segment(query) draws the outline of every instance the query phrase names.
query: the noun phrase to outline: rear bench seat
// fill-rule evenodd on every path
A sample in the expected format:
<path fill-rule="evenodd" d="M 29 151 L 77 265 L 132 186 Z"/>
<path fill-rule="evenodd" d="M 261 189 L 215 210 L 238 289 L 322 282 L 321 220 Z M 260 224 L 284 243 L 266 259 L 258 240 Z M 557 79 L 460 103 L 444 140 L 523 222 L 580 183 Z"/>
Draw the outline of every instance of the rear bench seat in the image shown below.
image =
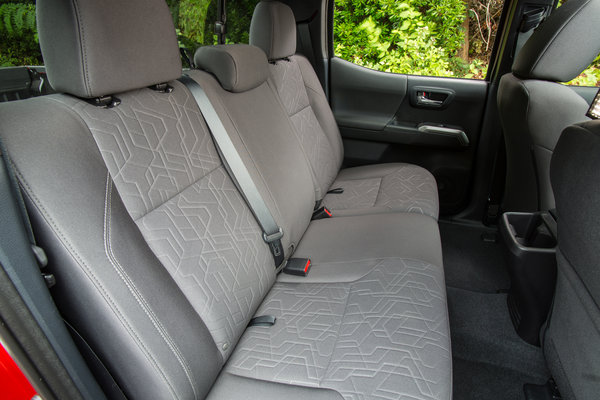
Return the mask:
<path fill-rule="evenodd" d="M 266 78 L 266 59 L 249 46 L 204 49 L 206 60 L 234 70 L 234 76 L 192 70 L 189 75 L 203 86 L 283 232 L 286 257 L 311 257 L 314 264 L 308 277 L 277 274 L 259 227 L 222 163 L 200 112 L 188 89 L 175 79 L 182 75 L 177 43 L 169 11 L 163 0 L 94 1 L 38 0 L 39 35 L 50 81 L 60 94 L 0 105 L 0 133 L 18 176 L 39 243 L 47 250 L 57 282 L 52 292 L 63 315 L 93 349 L 128 398 L 275 398 L 378 398 L 449 399 L 451 395 L 451 355 L 444 280 L 438 228 L 434 219 L 420 214 L 358 215 L 310 222 L 315 197 L 310 168 L 300 150 L 289 118 Z M 246 328 L 253 315 L 277 316 L 275 326 Z"/>
<path fill-rule="evenodd" d="M 340 170 L 344 154 L 340 133 L 326 97 L 314 70 L 310 63 L 304 56 L 296 55 L 296 22 L 292 10 L 286 5 L 277 1 L 261 1 L 255 8 L 250 30 L 250 44 L 261 48 L 266 54 L 270 62 L 270 79 L 293 122 L 298 139 L 311 167 L 317 199 L 337 216 L 401 211 L 420 213 L 438 219 L 439 202 L 435 178 L 425 169 L 411 164 L 395 163 L 365 166 Z M 335 188 L 343 188 L 343 193 L 327 193 Z"/>

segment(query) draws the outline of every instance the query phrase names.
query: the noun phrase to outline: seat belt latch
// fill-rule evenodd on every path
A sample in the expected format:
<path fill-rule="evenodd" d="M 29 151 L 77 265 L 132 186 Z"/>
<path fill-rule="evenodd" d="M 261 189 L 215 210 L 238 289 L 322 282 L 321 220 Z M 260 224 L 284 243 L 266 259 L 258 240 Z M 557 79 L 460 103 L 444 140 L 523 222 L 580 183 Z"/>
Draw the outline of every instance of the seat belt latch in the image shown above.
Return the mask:
<path fill-rule="evenodd" d="M 311 266 L 311 260 L 307 258 L 290 258 L 287 262 L 286 266 L 283 268 L 283 272 L 287 274 L 299 276 L 307 276 Z"/>
<path fill-rule="evenodd" d="M 283 231 L 281 227 L 279 227 L 278 231 L 272 234 L 268 234 L 265 232 L 263 232 L 263 240 L 267 243 L 271 243 L 281 239 L 283 236 Z"/>
<path fill-rule="evenodd" d="M 320 208 L 314 211 L 311 220 L 317 220 L 326 218 L 330 218 L 333 216 L 330 210 L 329 210 L 325 207 L 320 207 Z"/>
<path fill-rule="evenodd" d="M 259 326 L 273 326 L 276 322 L 276 317 L 271 315 L 263 315 L 252 318 L 248 325 L 248 327 Z"/>
<path fill-rule="evenodd" d="M 283 231 L 281 227 L 279 227 L 278 231 L 272 234 L 268 234 L 265 232 L 263 232 L 263 239 L 269 246 L 271 252 L 274 258 L 275 264 L 277 269 L 281 266 L 284 261 L 284 252 L 281 240 L 283 236 Z"/>

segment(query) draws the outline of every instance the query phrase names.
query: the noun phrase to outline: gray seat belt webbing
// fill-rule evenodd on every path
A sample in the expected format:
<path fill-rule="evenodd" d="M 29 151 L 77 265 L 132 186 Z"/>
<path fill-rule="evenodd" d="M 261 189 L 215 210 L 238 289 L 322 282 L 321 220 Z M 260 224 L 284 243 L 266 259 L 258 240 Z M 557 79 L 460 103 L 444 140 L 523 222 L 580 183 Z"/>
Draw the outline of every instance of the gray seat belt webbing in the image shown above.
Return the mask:
<path fill-rule="evenodd" d="M 284 254 L 281 239 L 283 235 L 282 229 L 278 226 L 248 171 L 217 113 L 205 92 L 199 84 L 187 75 L 183 75 L 179 80 L 188 88 L 196 101 L 208 126 L 216 146 L 221 154 L 223 163 L 241 192 L 262 229 L 264 242 L 268 243 L 273 256 L 276 268 L 284 262 Z"/>

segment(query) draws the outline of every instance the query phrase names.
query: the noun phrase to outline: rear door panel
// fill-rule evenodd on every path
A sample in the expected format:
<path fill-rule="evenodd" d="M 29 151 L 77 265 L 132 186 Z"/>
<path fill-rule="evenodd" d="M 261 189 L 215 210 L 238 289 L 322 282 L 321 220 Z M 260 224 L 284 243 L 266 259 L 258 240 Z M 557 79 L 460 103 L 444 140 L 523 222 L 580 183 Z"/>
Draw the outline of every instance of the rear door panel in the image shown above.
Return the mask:
<path fill-rule="evenodd" d="M 439 185 L 441 214 L 451 214 L 459 211 L 467 203 L 473 162 L 479 137 L 489 83 L 479 80 L 431 77 L 387 73 L 371 70 L 334 57 L 331 61 L 331 99 L 332 107 L 344 141 L 345 151 L 345 167 L 388 162 L 406 162 L 423 166 L 434 174 Z"/>

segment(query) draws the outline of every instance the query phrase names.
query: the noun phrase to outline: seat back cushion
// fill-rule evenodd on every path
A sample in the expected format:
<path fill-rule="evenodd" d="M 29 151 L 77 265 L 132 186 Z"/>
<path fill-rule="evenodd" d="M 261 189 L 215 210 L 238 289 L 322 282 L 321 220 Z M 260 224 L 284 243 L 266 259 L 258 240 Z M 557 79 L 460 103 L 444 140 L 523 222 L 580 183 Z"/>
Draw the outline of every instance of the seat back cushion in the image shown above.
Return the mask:
<path fill-rule="evenodd" d="M 296 24 L 292 11 L 288 6 L 276 1 L 264 1 L 259 3 L 255 9 L 251 24 L 250 43 L 263 49 L 271 62 L 269 66 L 271 82 L 294 125 L 296 134 L 311 167 L 317 200 L 322 199 L 337 176 L 343 160 L 343 146 L 339 130 L 326 96 L 311 64 L 304 56 L 294 55 L 296 48 Z M 279 35 L 268 27 L 277 26 L 279 30 L 286 30 L 285 34 Z M 293 46 L 286 38 L 294 36 Z"/>
<path fill-rule="evenodd" d="M 600 254 L 597 247 L 600 242 L 600 193 L 597 186 L 600 181 L 600 120 L 567 127 L 557 144 L 551 166 L 551 177 L 555 195 L 558 218 L 558 271 L 556 291 L 552 309 L 544 339 L 544 349 L 550 369 L 565 399 L 588 399 L 597 397 L 600 366 L 600 277 L 598 272 L 600 264 Z"/>

